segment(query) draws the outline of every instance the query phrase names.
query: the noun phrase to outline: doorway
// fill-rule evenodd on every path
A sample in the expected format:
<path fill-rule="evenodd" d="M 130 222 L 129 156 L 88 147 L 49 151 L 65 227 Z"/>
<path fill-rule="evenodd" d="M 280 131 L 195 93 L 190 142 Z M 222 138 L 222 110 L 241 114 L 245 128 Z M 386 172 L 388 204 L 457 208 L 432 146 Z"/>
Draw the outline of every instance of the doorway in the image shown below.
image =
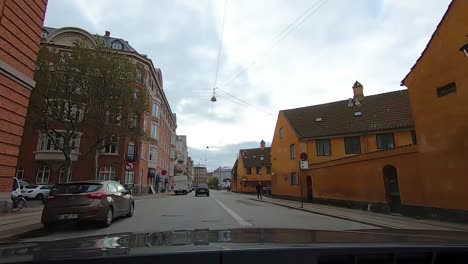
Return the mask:
<path fill-rule="evenodd" d="M 395 213 L 399 213 L 401 210 L 401 200 L 398 181 L 397 170 L 394 166 L 390 165 L 386 165 L 383 169 L 383 173 L 385 189 L 386 196 L 388 205 L 389 205 L 390 211 L 390 212 Z"/>
<path fill-rule="evenodd" d="M 307 200 L 310 202 L 314 201 L 313 200 L 313 195 L 312 180 L 312 176 L 307 176 Z"/>

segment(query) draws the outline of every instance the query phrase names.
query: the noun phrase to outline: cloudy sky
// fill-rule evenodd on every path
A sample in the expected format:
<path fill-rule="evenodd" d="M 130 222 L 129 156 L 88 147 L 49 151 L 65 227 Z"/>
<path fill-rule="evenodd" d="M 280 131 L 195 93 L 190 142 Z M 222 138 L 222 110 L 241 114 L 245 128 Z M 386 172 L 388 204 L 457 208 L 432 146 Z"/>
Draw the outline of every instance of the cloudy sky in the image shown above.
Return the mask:
<path fill-rule="evenodd" d="M 278 110 L 341 100 L 352 96 L 352 84 L 358 79 L 364 86 L 364 94 L 368 95 L 401 89 L 400 82 L 419 56 L 444 13 L 451 0 L 274 0 L 156 0 L 49 0 L 45 25 L 52 27 L 76 26 L 93 33 L 102 34 L 108 29 L 112 36 L 126 39 L 139 52 L 148 55 L 163 72 L 164 88 L 172 109 L 178 116 L 178 134 L 188 135 L 189 154 L 195 162 L 206 163 L 210 169 L 220 166 L 232 165 L 236 158 L 237 149 L 257 147 L 262 139 L 271 143 Z M 218 79 L 215 85 L 216 66 L 224 6 L 227 2 L 222 52 L 220 58 Z M 210 103 L 213 86 L 218 86 L 216 103 Z"/>

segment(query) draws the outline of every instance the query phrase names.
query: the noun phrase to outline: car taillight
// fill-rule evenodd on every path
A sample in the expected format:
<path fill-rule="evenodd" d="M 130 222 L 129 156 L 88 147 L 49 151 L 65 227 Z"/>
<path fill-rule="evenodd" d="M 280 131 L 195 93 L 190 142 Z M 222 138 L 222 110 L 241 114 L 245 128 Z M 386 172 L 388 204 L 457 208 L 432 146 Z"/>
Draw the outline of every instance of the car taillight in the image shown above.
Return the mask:
<path fill-rule="evenodd" d="M 89 199 L 101 199 L 107 194 L 103 192 L 94 192 L 96 193 L 91 193 L 87 194 L 86 198 L 87 197 Z"/>

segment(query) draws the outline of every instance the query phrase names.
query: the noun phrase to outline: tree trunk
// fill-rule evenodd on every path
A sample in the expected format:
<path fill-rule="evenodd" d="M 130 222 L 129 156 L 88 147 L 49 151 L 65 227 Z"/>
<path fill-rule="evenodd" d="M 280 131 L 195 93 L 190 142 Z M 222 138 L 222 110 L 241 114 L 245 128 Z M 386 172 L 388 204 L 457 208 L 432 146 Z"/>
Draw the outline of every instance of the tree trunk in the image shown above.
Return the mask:
<path fill-rule="evenodd" d="M 98 165 L 99 153 L 99 149 L 97 148 L 95 148 L 94 153 L 94 160 L 93 165 L 94 175 L 94 179 L 98 180 L 98 175 L 99 171 L 97 170 L 99 170 Z"/>

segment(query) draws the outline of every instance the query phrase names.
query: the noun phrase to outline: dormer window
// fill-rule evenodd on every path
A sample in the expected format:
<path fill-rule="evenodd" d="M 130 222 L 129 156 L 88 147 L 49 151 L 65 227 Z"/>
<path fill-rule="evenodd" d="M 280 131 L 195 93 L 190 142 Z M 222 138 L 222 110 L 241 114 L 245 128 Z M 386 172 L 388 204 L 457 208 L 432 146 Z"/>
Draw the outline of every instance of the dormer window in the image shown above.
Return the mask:
<path fill-rule="evenodd" d="M 112 43 L 112 47 L 113 49 L 122 50 L 123 48 L 123 46 L 121 42 L 117 41 L 116 41 Z"/>

